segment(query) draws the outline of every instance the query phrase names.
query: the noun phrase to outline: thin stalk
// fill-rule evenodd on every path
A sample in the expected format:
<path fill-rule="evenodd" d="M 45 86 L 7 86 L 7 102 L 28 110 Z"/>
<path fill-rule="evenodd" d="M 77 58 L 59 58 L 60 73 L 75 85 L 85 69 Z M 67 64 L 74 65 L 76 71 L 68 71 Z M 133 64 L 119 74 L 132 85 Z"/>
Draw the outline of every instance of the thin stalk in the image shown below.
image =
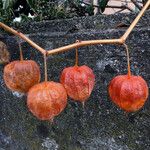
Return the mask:
<path fill-rule="evenodd" d="M 85 102 L 82 102 L 82 108 L 85 109 Z"/>
<path fill-rule="evenodd" d="M 76 53 L 75 64 L 75 66 L 78 66 L 78 48 L 75 49 Z"/>
<path fill-rule="evenodd" d="M 51 125 L 54 124 L 54 118 L 51 118 L 50 121 Z"/>
<path fill-rule="evenodd" d="M 129 51 L 128 46 L 124 43 L 123 45 L 125 46 L 127 58 L 128 71 L 128 76 L 130 79 L 131 74 L 130 63 Z"/>
<path fill-rule="evenodd" d="M 78 48 L 76 46 L 75 50 L 76 52 L 75 61 L 75 66 L 78 66 Z M 76 42 L 79 42 L 79 40 L 76 40 Z"/>
<path fill-rule="evenodd" d="M 60 47 L 55 49 L 49 50 L 47 52 L 48 55 L 56 54 L 62 52 L 69 51 L 67 50 L 73 49 L 77 47 L 81 47 L 90 45 L 105 44 L 123 44 L 123 43 L 122 39 L 104 39 L 100 40 L 93 40 L 85 41 L 75 42 L 75 43 Z"/>
<path fill-rule="evenodd" d="M 20 60 L 23 61 L 23 54 L 21 44 L 22 43 L 18 42 L 20 54 Z"/>
<path fill-rule="evenodd" d="M 17 36 L 21 38 L 27 42 L 33 47 L 40 51 L 40 52 L 44 54 L 45 50 L 39 46 L 34 42 L 27 37 L 22 33 L 17 31 L 12 28 L 11 28 L 3 23 L 1 21 L 0 23 L 0 27 L 11 33 L 12 33 Z"/>
<path fill-rule="evenodd" d="M 130 26 L 121 38 L 123 41 L 126 41 L 127 38 L 136 25 L 139 21 L 140 19 L 143 15 L 145 11 L 146 11 L 150 4 L 150 0 L 147 0 L 146 4 L 144 6 L 137 16 L 131 24 Z"/>
<path fill-rule="evenodd" d="M 142 16 L 149 6 L 150 4 L 150 0 L 147 0 L 146 4 L 144 6 L 140 12 L 134 20 L 130 26 L 124 34 L 123 36 L 118 39 L 109 39 L 97 40 L 81 41 L 78 43 L 69 44 L 69 45 L 53 49 L 48 51 L 47 54 L 48 55 L 55 54 L 61 52 L 62 52 L 78 47 L 86 46 L 90 45 L 103 44 L 123 44 L 126 40 L 131 32 L 139 21 Z M 45 53 L 45 49 L 43 49 L 43 48 L 39 46 L 23 34 L 19 32 L 19 33 L 15 30 L 9 27 L 1 22 L 0 23 L 0 27 L 15 35 L 16 35 L 23 39 L 27 42 L 33 47 L 40 51 L 40 52 L 44 54 Z"/>
<path fill-rule="evenodd" d="M 45 78 L 45 82 L 48 81 L 47 72 L 47 53 L 46 52 L 43 54 L 44 58 L 44 72 Z"/>

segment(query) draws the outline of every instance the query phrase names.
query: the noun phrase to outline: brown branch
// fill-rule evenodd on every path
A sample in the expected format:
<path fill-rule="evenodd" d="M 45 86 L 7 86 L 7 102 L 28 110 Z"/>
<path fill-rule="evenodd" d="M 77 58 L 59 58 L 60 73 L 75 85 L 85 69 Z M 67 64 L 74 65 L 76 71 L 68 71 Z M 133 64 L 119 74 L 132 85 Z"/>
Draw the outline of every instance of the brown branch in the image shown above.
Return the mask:
<path fill-rule="evenodd" d="M 65 51 L 75 48 L 89 45 L 102 44 L 124 44 L 127 38 L 142 16 L 150 4 L 150 0 L 147 1 L 147 2 L 138 15 L 134 20 L 130 26 L 124 34 L 120 39 L 109 39 L 97 40 L 81 41 L 77 43 L 75 43 L 65 46 L 51 50 L 50 50 L 46 52 L 45 50 L 32 41 L 23 34 L 19 32 L 18 32 L 15 30 L 0 22 L 0 27 L 1 27 L 10 32 L 13 33 L 13 34 L 18 36 L 26 41 L 32 46 L 38 50 L 42 53 L 45 54 L 45 51 L 47 54 L 48 55 L 54 54 L 56 53 Z"/>
<path fill-rule="evenodd" d="M 0 27 L 1 27 L 6 30 L 10 32 L 11 33 L 12 33 L 17 36 L 21 38 L 27 42 L 33 47 L 40 51 L 40 52 L 44 54 L 45 50 L 39 46 L 27 37 L 23 34 L 22 33 L 17 31 L 12 28 L 9 27 L 1 22 L 0 23 Z"/>
<path fill-rule="evenodd" d="M 134 5 L 140 10 L 142 9 L 142 8 L 136 0 L 131 0 Z"/>
<path fill-rule="evenodd" d="M 120 13 L 125 10 L 127 9 L 122 9 L 117 11 L 113 14 L 115 14 Z"/>
<path fill-rule="evenodd" d="M 130 26 L 121 38 L 123 41 L 126 41 L 127 38 L 131 32 L 138 22 L 143 15 L 145 11 L 146 11 L 150 4 L 150 0 L 147 1 L 147 2 L 138 15 L 134 20 Z"/>
<path fill-rule="evenodd" d="M 70 49 L 72 49 L 78 47 L 90 45 L 101 44 L 123 44 L 126 40 L 129 35 L 135 26 L 138 22 L 139 20 L 142 16 L 150 4 L 150 0 L 148 0 L 148 1 L 141 11 L 132 23 L 123 36 L 119 39 L 112 39 L 96 40 L 84 41 L 80 41 L 80 43 L 76 43 L 65 46 L 51 50 L 48 51 L 48 55 L 54 54 L 60 52 L 66 51 Z"/>
<path fill-rule="evenodd" d="M 104 39 L 102 40 L 96 40 L 82 41 L 78 42 L 80 43 L 75 43 L 65 46 L 51 50 L 50 50 L 47 52 L 48 54 L 49 55 L 61 52 L 66 51 L 70 49 L 73 49 L 77 47 L 81 47 L 90 45 L 103 44 L 122 44 L 122 40 L 120 39 Z"/>

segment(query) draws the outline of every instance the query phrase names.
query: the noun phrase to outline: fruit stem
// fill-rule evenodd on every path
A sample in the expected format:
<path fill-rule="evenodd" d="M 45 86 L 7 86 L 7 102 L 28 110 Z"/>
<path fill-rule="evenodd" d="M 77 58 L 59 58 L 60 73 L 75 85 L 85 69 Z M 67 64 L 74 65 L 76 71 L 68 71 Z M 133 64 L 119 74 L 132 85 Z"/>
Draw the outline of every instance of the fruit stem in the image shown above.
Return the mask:
<path fill-rule="evenodd" d="M 44 56 L 44 69 L 45 73 L 44 71 L 45 75 L 45 83 L 48 79 L 47 78 L 47 53 L 45 51 Z"/>
<path fill-rule="evenodd" d="M 78 48 L 76 46 L 75 50 L 76 52 L 75 56 L 76 54 L 75 62 L 75 66 L 78 66 Z M 76 43 L 80 42 L 78 41 L 80 40 L 76 40 Z"/>
<path fill-rule="evenodd" d="M 85 102 L 82 102 L 82 108 L 85 109 Z"/>
<path fill-rule="evenodd" d="M 124 43 L 123 45 L 125 46 L 127 58 L 128 71 L 128 76 L 130 79 L 131 74 L 130 63 L 129 51 L 128 46 Z"/>
<path fill-rule="evenodd" d="M 54 122 L 54 118 L 51 118 L 50 120 L 51 126 Z"/>
<path fill-rule="evenodd" d="M 21 62 L 23 59 L 23 54 L 21 44 L 22 43 L 18 42 L 20 54 L 20 58 Z"/>
<path fill-rule="evenodd" d="M 76 57 L 75 62 L 75 66 L 78 66 L 78 49 L 76 47 L 75 51 L 76 49 Z"/>

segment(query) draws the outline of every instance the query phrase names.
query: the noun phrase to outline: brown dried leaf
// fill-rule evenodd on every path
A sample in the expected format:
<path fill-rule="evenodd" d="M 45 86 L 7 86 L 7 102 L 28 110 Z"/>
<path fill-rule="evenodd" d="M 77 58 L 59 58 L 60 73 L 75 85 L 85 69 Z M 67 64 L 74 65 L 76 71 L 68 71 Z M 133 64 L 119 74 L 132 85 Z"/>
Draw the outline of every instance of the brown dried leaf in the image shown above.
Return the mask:
<path fill-rule="evenodd" d="M 10 55 L 7 49 L 7 48 L 6 44 L 1 41 L 0 42 L 0 64 L 4 64 L 9 62 L 10 58 Z"/>

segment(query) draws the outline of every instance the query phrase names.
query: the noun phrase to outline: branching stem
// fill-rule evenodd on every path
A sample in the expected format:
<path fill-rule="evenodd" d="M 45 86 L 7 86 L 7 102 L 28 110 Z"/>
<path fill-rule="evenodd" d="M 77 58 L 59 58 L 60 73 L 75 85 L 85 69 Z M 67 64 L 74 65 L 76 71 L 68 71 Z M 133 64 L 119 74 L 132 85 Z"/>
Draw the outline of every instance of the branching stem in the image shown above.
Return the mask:
<path fill-rule="evenodd" d="M 125 42 L 129 35 L 140 19 L 149 6 L 150 4 L 150 0 L 148 0 L 145 5 L 134 20 L 130 26 L 121 38 L 117 39 L 109 39 L 97 40 L 81 41 L 77 43 L 74 43 L 69 45 L 54 49 L 47 51 L 47 55 L 55 54 L 61 52 L 62 52 L 79 47 L 91 45 L 102 44 L 121 44 L 125 43 Z M 0 23 L 0 27 L 6 30 L 11 33 L 13 33 L 13 34 L 18 36 L 27 42 L 33 47 L 42 53 L 43 53 L 44 55 L 46 50 L 42 48 L 35 43 L 23 34 L 21 32 L 17 32 L 17 31 L 9 27 L 1 22 Z"/>

